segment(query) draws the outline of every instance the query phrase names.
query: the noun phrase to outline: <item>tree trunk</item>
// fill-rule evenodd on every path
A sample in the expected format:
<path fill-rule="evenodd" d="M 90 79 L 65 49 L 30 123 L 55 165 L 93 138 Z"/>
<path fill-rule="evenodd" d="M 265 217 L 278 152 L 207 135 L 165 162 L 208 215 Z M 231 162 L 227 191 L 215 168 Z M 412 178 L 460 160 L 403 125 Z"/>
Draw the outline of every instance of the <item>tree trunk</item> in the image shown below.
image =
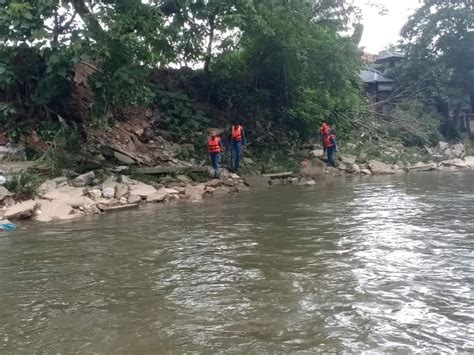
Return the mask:
<path fill-rule="evenodd" d="M 83 0 L 72 0 L 72 4 L 76 13 L 79 15 L 86 24 L 94 39 L 100 39 L 104 37 L 105 33 L 99 22 L 90 11 Z"/>
<path fill-rule="evenodd" d="M 204 73 L 208 76 L 210 69 L 210 64 L 212 56 L 212 47 L 214 39 L 215 24 L 215 20 L 217 12 L 217 10 L 213 11 L 209 18 L 209 27 L 210 27 L 208 40 L 208 44 L 205 57 L 204 69 Z"/>

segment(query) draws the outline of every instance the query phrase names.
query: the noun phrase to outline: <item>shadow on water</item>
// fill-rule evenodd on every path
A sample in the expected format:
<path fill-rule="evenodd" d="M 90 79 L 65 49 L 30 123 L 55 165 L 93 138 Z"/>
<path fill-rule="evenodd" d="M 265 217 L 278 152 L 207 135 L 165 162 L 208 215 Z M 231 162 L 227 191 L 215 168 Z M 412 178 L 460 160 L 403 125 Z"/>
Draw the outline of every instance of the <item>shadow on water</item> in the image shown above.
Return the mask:
<path fill-rule="evenodd" d="M 472 174 L 421 174 L 393 177 L 327 181 L 313 189 L 287 187 L 208 200 L 202 203 L 154 206 L 78 221 L 44 225 L 26 224 L 16 233 L 0 239 L 0 350 L 7 352 L 88 352 L 231 351 L 242 352 L 339 351 L 412 352 L 416 351 L 463 352 L 474 351 L 473 332 L 474 305 L 472 300 L 474 220 L 471 216 L 473 212 L 474 182 Z"/>

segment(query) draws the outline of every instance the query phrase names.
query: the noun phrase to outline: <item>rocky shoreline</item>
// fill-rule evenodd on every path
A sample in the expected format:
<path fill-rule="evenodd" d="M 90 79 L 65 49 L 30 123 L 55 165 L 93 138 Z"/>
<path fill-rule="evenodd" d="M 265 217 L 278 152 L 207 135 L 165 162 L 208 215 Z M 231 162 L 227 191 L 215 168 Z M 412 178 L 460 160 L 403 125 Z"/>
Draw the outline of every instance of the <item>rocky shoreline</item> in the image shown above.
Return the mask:
<path fill-rule="evenodd" d="M 3 202 L 4 206 L 0 213 L 1 220 L 12 221 L 30 219 L 40 222 L 47 222 L 72 219 L 90 215 L 96 215 L 112 211 L 135 208 L 148 203 L 167 203 L 173 201 L 182 201 L 197 202 L 210 197 L 246 191 L 250 189 L 283 185 L 316 186 L 321 179 L 343 176 L 363 176 L 401 174 L 424 171 L 463 171 L 474 170 L 474 156 L 465 156 L 465 150 L 455 146 L 455 154 L 451 146 L 440 144 L 431 150 L 432 156 L 442 161 L 421 162 L 411 165 L 401 162 L 391 165 L 375 160 L 371 160 L 358 164 L 359 157 L 343 153 L 338 157 L 339 163 L 337 168 L 327 167 L 322 155 L 322 151 L 312 151 L 313 159 L 302 161 L 299 173 L 289 172 L 265 175 L 256 175 L 241 177 L 224 169 L 221 179 L 213 179 L 206 182 L 197 182 L 186 175 L 179 175 L 165 183 L 156 182 L 148 183 L 132 179 L 126 175 L 110 175 L 101 183 L 93 170 L 72 179 L 62 176 L 43 182 L 37 191 L 35 198 L 26 201 L 16 202 L 4 187 L 0 185 L 0 198 Z M 453 157 L 443 160 L 438 158 Z"/>

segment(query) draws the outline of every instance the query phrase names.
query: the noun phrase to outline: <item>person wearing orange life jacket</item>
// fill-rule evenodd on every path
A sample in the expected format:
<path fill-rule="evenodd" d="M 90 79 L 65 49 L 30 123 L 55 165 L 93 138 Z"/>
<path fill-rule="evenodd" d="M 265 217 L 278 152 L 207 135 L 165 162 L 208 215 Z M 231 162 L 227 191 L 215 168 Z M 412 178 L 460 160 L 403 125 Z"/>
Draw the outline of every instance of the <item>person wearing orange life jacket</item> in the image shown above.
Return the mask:
<path fill-rule="evenodd" d="M 230 131 L 229 140 L 229 148 L 231 157 L 230 158 L 230 171 L 234 173 L 238 171 L 242 154 L 242 150 L 246 144 L 246 139 L 245 132 L 243 127 L 238 120 L 234 120 Z"/>
<path fill-rule="evenodd" d="M 208 140 L 208 151 L 210 158 L 211 164 L 214 170 L 214 178 L 219 179 L 220 177 L 221 155 L 223 148 L 221 138 L 217 135 L 216 131 L 211 131 Z"/>
<path fill-rule="evenodd" d="M 320 127 L 320 138 L 323 148 L 323 153 L 326 153 L 326 149 L 324 146 L 324 139 L 325 135 L 327 135 L 330 129 L 331 129 L 329 125 L 325 122 L 322 125 L 321 129 Z"/>
<path fill-rule="evenodd" d="M 323 139 L 324 149 L 326 150 L 327 154 L 327 166 L 331 166 L 336 167 L 336 164 L 334 158 L 334 153 L 337 152 L 337 146 L 336 137 L 332 130 L 330 128 L 325 135 Z"/>

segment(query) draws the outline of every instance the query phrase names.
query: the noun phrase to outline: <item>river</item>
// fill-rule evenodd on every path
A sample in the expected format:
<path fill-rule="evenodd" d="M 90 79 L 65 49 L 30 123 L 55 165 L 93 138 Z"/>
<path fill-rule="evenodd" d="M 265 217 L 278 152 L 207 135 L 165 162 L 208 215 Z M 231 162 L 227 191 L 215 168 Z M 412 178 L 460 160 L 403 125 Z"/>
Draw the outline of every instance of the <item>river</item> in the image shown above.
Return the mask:
<path fill-rule="evenodd" d="M 41 225 L 26 222 L 16 233 L 0 236 L 0 352 L 88 353 L 231 352 L 310 352 L 323 351 L 346 352 L 474 352 L 474 173 L 421 173 L 402 176 L 328 180 L 316 188 L 278 187 L 269 190 L 207 200 L 203 203 L 159 205 L 82 220 Z"/>

